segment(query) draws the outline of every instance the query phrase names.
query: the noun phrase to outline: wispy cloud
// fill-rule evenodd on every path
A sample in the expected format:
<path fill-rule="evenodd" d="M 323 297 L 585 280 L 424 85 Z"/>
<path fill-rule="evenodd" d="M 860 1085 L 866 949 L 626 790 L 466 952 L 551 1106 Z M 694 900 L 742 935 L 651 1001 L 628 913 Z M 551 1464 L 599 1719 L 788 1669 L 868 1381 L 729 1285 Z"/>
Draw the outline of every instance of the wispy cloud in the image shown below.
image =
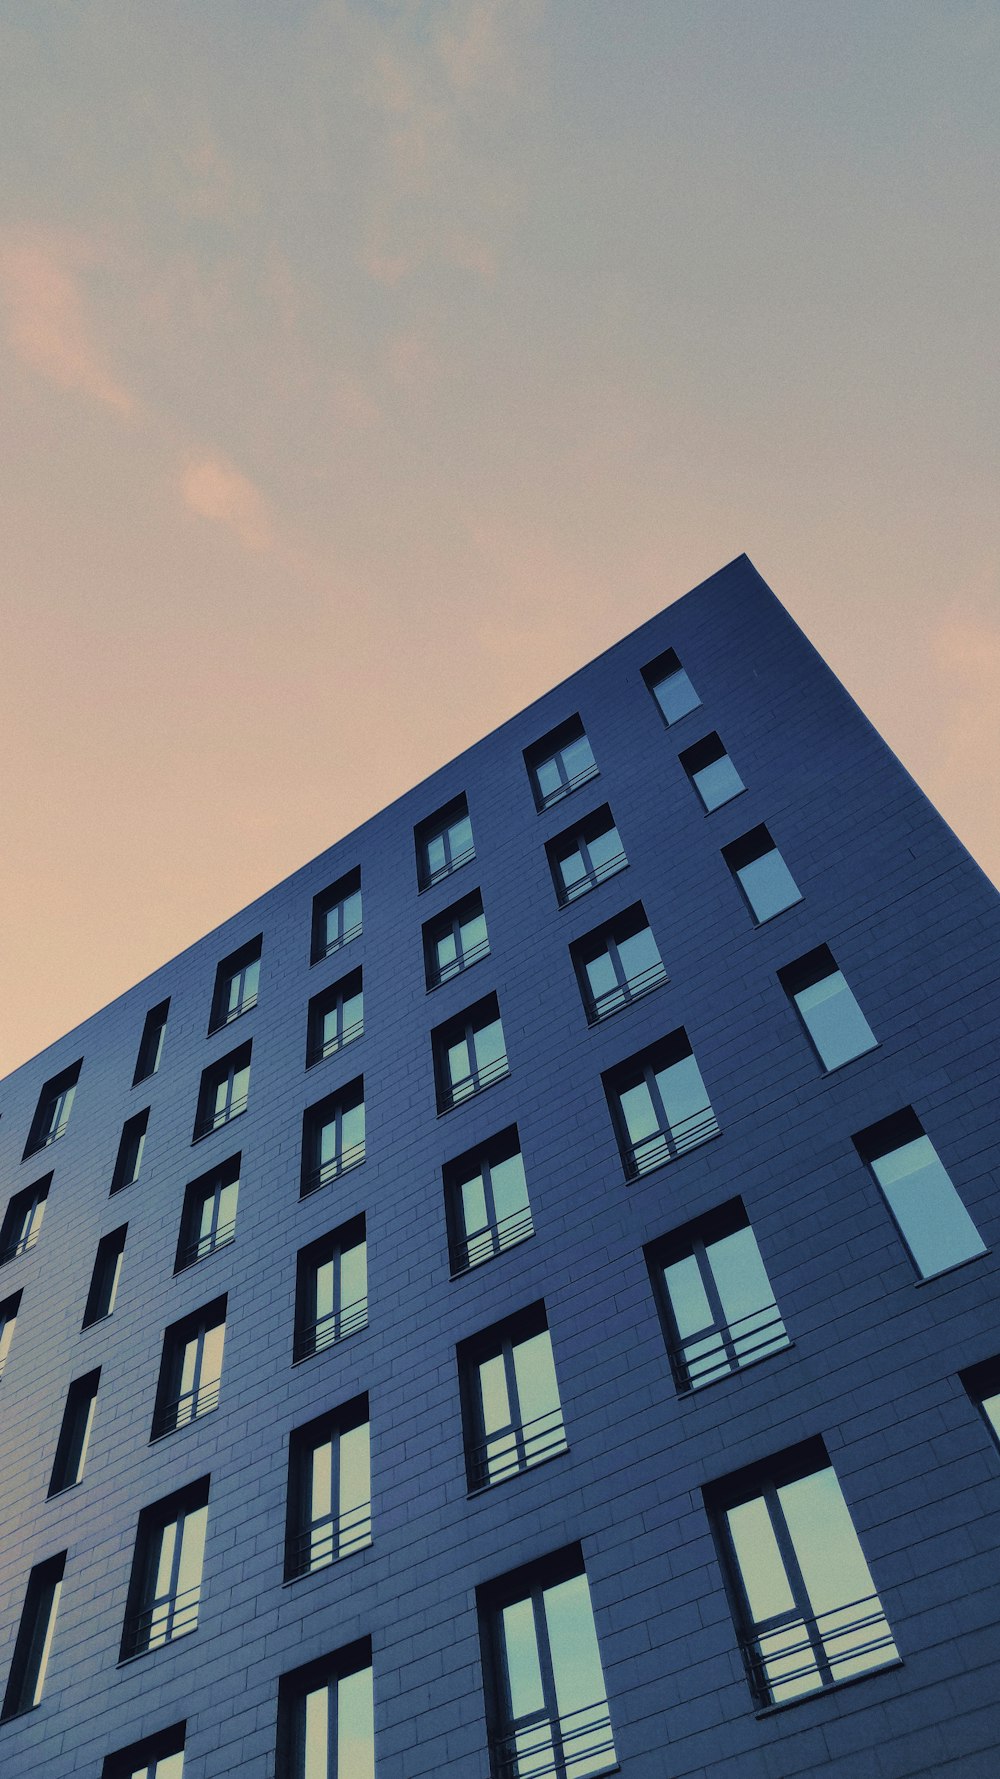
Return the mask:
<path fill-rule="evenodd" d="M 184 503 L 195 514 L 228 528 L 249 552 L 260 555 L 273 547 L 274 533 L 267 502 L 261 492 L 252 481 L 218 454 L 191 455 L 184 465 L 181 476 L 181 492 Z"/>
<path fill-rule="evenodd" d="M 0 289 L 6 302 L 7 343 L 20 359 L 61 388 L 89 396 L 124 416 L 134 412 L 135 399 L 111 371 L 87 314 L 85 275 L 101 259 L 95 244 L 82 237 L 52 235 L 39 232 L 11 232 L 0 235 Z"/>

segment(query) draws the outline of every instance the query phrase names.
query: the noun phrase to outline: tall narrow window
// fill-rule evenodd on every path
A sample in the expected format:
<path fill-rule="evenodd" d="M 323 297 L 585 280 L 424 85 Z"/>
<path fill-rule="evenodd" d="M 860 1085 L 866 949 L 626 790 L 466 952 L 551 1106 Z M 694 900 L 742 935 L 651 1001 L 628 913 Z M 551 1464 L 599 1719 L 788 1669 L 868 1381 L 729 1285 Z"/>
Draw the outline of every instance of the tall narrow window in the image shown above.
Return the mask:
<path fill-rule="evenodd" d="M 823 1067 L 831 1071 L 876 1047 L 878 1042 L 828 947 L 823 945 L 778 972 L 779 979 L 797 1011 Z"/>
<path fill-rule="evenodd" d="M 590 1593 L 579 1545 L 478 1590 L 493 1779 L 588 1779 L 616 1768 L 617 1762 Z"/>
<path fill-rule="evenodd" d="M 845 1500 L 821 1440 L 814 1440 L 705 1490 L 729 1586 L 751 1693 L 758 1708 L 784 1703 L 898 1661 L 898 1654 Z"/>
<path fill-rule="evenodd" d="M 743 792 L 746 788 L 717 733 L 713 733 L 679 755 L 680 762 L 697 792 L 706 812 L 712 812 Z"/>
<path fill-rule="evenodd" d="M 627 1178 L 633 1179 L 673 1160 L 717 1134 L 719 1127 L 701 1074 L 683 1028 L 606 1073 L 603 1078 Z"/>
<path fill-rule="evenodd" d="M 789 1346 L 788 1337 L 742 1200 L 736 1199 L 648 1247 L 647 1258 L 656 1291 L 677 1387 L 683 1392 L 700 1388 Z"/>
<path fill-rule="evenodd" d="M 42 1087 L 22 1159 L 26 1159 L 32 1154 L 56 1141 L 65 1134 L 82 1066 L 82 1059 L 46 1082 Z"/>
<path fill-rule="evenodd" d="M 62 1552 L 31 1569 L 15 1644 L 9 1678 L 0 1718 L 4 1721 L 34 1708 L 41 1701 L 51 1652 L 67 1552 Z"/>
<path fill-rule="evenodd" d="M 466 796 L 461 795 L 415 828 L 415 837 L 419 888 L 424 891 L 475 858 L 475 849 Z"/>
<path fill-rule="evenodd" d="M 578 715 L 568 720 L 525 751 L 524 756 L 537 810 L 543 811 L 597 775 L 598 769 L 589 740 Z"/>
<path fill-rule="evenodd" d="M 315 897 L 313 903 L 311 957 L 313 963 L 319 962 L 358 936 L 362 930 L 361 868 L 356 868 L 343 876 Z"/>
<path fill-rule="evenodd" d="M 637 903 L 598 929 L 575 942 L 570 949 L 589 1023 L 594 1024 L 627 1006 L 667 980 L 666 971 L 642 904 Z"/>
<path fill-rule="evenodd" d="M 132 1085 L 136 1085 L 157 1073 L 160 1066 L 170 1002 L 168 998 L 149 1011 L 145 1020 Z"/>
<path fill-rule="evenodd" d="M 363 1035 L 364 1027 L 362 970 L 358 968 L 310 1000 L 307 1023 L 307 1066 L 311 1066 L 335 1054 Z"/>
<path fill-rule="evenodd" d="M 762 924 L 802 900 L 801 894 L 766 826 L 761 825 L 722 849 L 722 854 L 757 924 Z"/>
<path fill-rule="evenodd" d="M 853 1139 L 860 1156 L 870 1167 L 915 1267 L 922 1278 L 929 1278 L 986 1252 L 986 1246 L 913 1108 L 907 1108 L 857 1134 Z"/>
<path fill-rule="evenodd" d="M 153 1650 L 197 1629 L 200 1604 L 210 1481 L 205 1477 L 180 1492 L 143 1510 L 140 1514 L 119 1660 L 123 1661 Z"/>
<path fill-rule="evenodd" d="M 48 1492 L 52 1496 L 78 1483 L 82 1477 L 91 1434 L 101 1373 L 99 1368 L 72 1382 L 68 1392 Z"/>
<path fill-rule="evenodd" d="M 283 1676 L 279 1686 L 277 1753 L 277 1779 L 375 1779 L 374 1724 L 371 1643 L 366 1639 Z"/>
<path fill-rule="evenodd" d="M 30 1250 L 37 1242 L 44 1217 L 50 1184 L 53 1176 L 49 1174 L 41 1180 L 17 1193 L 10 1200 L 0 1228 L 0 1264 L 5 1264 Z"/>
<path fill-rule="evenodd" d="M 504 1036 L 496 995 L 490 995 L 435 1030 L 432 1035 L 437 1083 L 438 1110 L 443 1113 L 510 1074 Z"/>
<path fill-rule="evenodd" d="M 126 1121 L 123 1127 L 110 1190 L 111 1196 L 136 1182 L 139 1176 L 143 1157 L 149 1118 L 149 1108 L 146 1108 Z"/>
<path fill-rule="evenodd" d="M 993 1357 L 968 1368 L 960 1374 L 961 1380 L 971 1400 L 979 1409 L 996 1445 L 1000 1449 L 1000 1357 Z"/>
<path fill-rule="evenodd" d="M 666 724 L 670 726 L 692 710 L 700 707 L 701 701 L 674 650 L 668 649 L 642 669 L 643 680 L 654 699 Z"/>
<path fill-rule="evenodd" d="M 227 1025 L 256 1006 L 258 998 L 262 941 L 262 934 L 258 936 L 222 960 L 217 968 L 209 1029 L 209 1034 Z"/>
<path fill-rule="evenodd" d="M 159 1380 L 150 1438 L 156 1440 L 185 1426 L 218 1406 L 225 1339 L 226 1300 L 224 1296 L 165 1329 Z"/>
<path fill-rule="evenodd" d="M 490 947 L 481 895 L 478 889 L 425 925 L 423 931 L 427 990 L 434 989 L 490 954 Z"/>
<path fill-rule="evenodd" d="M 568 1449 L 544 1304 L 538 1303 L 461 1344 L 458 1353 L 465 1423 L 467 1469 L 470 1492 L 478 1491 L 520 1473 Z"/>
<path fill-rule="evenodd" d="M 559 904 L 566 906 L 628 866 L 628 860 L 609 808 L 605 805 L 587 817 L 574 828 L 566 831 L 547 843 L 546 850 Z"/>
<path fill-rule="evenodd" d="M 365 1114 L 363 1077 L 358 1078 L 305 1111 L 303 1123 L 302 1164 L 300 1196 L 304 1197 L 328 1184 L 365 1160 Z"/>
<path fill-rule="evenodd" d="M 106 1757 L 100 1779 L 183 1779 L 184 1766 L 185 1724 L 180 1723 Z"/>
<path fill-rule="evenodd" d="M 252 1044 L 248 1042 L 206 1069 L 202 1074 L 193 1140 L 198 1141 L 245 1111 L 247 1106 Z"/>
<path fill-rule="evenodd" d="M 127 1229 L 126 1224 L 102 1237 L 98 1247 L 82 1327 L 86 1328 L 110 1315 L 114 1309 L 121 1272 Z"/>
<path fill-rule="evenodd" d="M 368 1397 L 360 1397 L 296 1430 L 290 1437 L 285 1577 L 292 1580 L 350 1555 L 371 1543 L 371 1483 Z"/>
<path fill-rule="evenodd" d="M 444 1175 L 452 1275 L 456 1276 L 488 1260 L 533 1235 L 534 1229 L 517 1127 L 513 1125 L 488 1142 L 445 1165 Z"/>
<path fill-rule="evenodd" d="M 2 1377 L 9 1355 L 13 1339 L 22 1294 L 19 1290 L 0 1303 L 0 1377 Z"/>
<path fill-rule="evenodd" d="M 298 1255 L 296 1297 L 294 1360 L 299 1361 L 323 1350 L 367 1326 L 368 1315 L 367 1260 L 365 1219 L 363 1214 L 303 1248 Z"/>
<path fill-rule="evenodd" d="M 186 1187 L 175 1266 L 176 1273 L 203 1259 L 234 1239 L 240 1179 L 241 1157 L 238 1153 L 221 1166 L 191 1182 Z"/>

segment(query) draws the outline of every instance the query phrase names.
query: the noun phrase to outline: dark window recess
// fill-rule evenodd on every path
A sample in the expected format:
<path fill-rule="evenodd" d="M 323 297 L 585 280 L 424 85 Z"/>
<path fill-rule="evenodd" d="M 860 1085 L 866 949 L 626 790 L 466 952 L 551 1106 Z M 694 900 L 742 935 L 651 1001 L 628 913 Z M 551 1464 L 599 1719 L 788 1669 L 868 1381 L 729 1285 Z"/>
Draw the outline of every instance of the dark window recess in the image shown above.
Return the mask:
<path fill-rule="evenodd" d="M 127 1231 L 127 1224 L 101 1237 L 98 1247 L 82 1327 L 86 1328 L 108 1316 L 113 1312 L 119 1283 Z"/>
<path fill-rule="evenodd" d="M 363 1214 L 300 1250 L 297 1265 L 294 1360 L 298 1361 L 324 1350 L 368 1325 L 367 1257 L 365 1219 Z"/>
<path fill-rule="evenodd" d="M 9 1677 L 0 1718 L 2 1722 L 34 1708 L 41 1701 L 51 1650 L 67 1554 L 63 1552 L 33 1567 L 30 1574 L 15 1643 Z"/>
<path fill-rule="evenodd" d="M 870 1167 L 916 1270 L 927 1279 L 988 1251 L 961 1198 L 914 1110 L 909 1106 L 861 1132 L 853 1138 L 860 1157 Z"/>
<path fill-rule="evenodd" d="M 197 1629 L 209 1498 L 209 1478 L 205 1478 L 140 1512 L 119 1659 L 124 1661 L 153 1650 Z"/>
<path fill-rule="evenodd" d="M 362 933 L 362 904 L 360 867 L 343 876 L 316 896 L 313 901 L 311 952 L 311 961 L 316 964 Z"/>
<path fill-rule="evenodd" d="M 604 805 L 579 823 L 547 843 L 546 852 L 558 900 L 561 906 L 568 905 L 627 867 L 628 861 L 609 807 Z"/>
<path fill-rule="evenodd" d="M 434 1030 L 432 1036 L 439 1114 L 450 1109 L 507 1076 L 509 1071 L 502 1025 L 496 994 L 491 994 Z"/>
<path fill-rule="evenodd" d="M 221 961 L 217 968 L 209 1029 L 211 1033 L 226 1026 L 256 1006 L 258 998 L 261 954 L 262 950 L 262 934 L 258 936 Z"/>
<path fill-rule="evenodd" d="M 9 1355 L 14 1335 L 22 1294 L 19 1290 L 0 1302 L 0 1377 L 2 1377 Z"/>
<path fill-rule="evenodd" d="M 778 971 L 779 980 L 796 1009 L 823 1067 L 830 1071 L 876 1047 L 877 1041 L 859 1005 L 827 946 L 823 945 Z"/>
<path fill-rule="evenodd" d="M 168 998 L 149 1011 L 145 1020 L 132 1085 L 136 1085 L 156 1074 L 160 1066 L 170 1002 Z"/>
<path fill-rule="evenodd" d="M 802 900 L 802 896 L 766 826 L 760 825 L 722 849 L 722 854 L 748 906 L 756 924 L 762 924 Z"/>
<path fill-rule="evenodd" d="M 14 1195 L 9 1201 L 0 1230 L 0 1265 L 7 1263 L 30 1250 L 37 1242 L 44 1217 L 50 1185 L 53 1177 L 52 1173 Z"/>
<path fill-rule="evenodd" d="M 82 1059 L 46 1082 L 41 1090 L 22 1158 L 25 1159 L 62 1137 L 66 1130 L 82 1066 Z"/>
<path fill-rule="evenodd" d="M 182 1722 L 107 1756 L 102 1767 L 101 1779 L 183 1779 L 186 1724 Z"/>
<path fill-rule="evenodd" d="M 452 1275 L 456 1277 L 530 1237 L 534 1230 L 518 1133 L 516 1125 L 498 1134 L 495 1138 L 448 1163 L 443 1170 Z"/>
<path fill-rule="evenodd" d="M 958 1375 L 970 1399 L 980 1411 L 996 1445 L 1000 1448 L 1000 1355 L 983 1361 L 964 1370 Z"/>
<path fill-rule="evenodd" d="M 576 714 L 523 752 L 536 807 L 540 811 L 545 810 L 596 776 L 598 768 L 580 717 Z"/>
<path fill-rule="evenodd" d="M 222 1297 L 167 1328 L 164 1337 L 159 1378 L 150 1439 L 154 1441 L 183 1427 L 217 1407 L 219 1402 L 226 1324 L 226 1296 Z"/>
<path fill-rule="evenodd" d="M 302 1164 L 300 1196 L 304 1197 L 328 1184 L 365 1160 L 365 1112 L 363 1076 L 358 1078 L 306 1110 L 303 1121 Z"/>
<path fill-rule="evenodd" d="M 366 1394 L 292 1432 L 290 1439 L 286 1533 L 285 1580 L 293 1579 L 326 1566 L 370 1545 L 372 1532 L 369 1409 Z"/>
<path fill-rule="evenodd" d="M 897 1662 L 898 1654 L 844 1497 L 821 1440 L 815 1439 L 713 1485 L 704 1492 L 722 1562 L 752 1698 L 759 1709 L 785 1703 Z"/>
<path fill-rule="evenodd" d="M 425 890 L 445 878 L 476 857 L 467 799 L 463 794 L 417 825 L 415 832 L 418 882 L 420 890 Z"/>
<path fill-rule="evenodd" d="M 235 1051 L 222 1058 L 204 1070 L 201 1080 L 193 1138 L 196 1142 L 243 1113 L 247 1108 L 251 1057 L 251 1042 L 247 1041 Z"/>
<path fill-rule="evenodd" d="M 113 1173 L 110 1194 L 114 1194 L 135 1183 L 139 1176 L 145 1144 L 149 1117 L 149 1107 L 127 1120 L 123 1128 Z"/>
<path fill-rule="evenodd" d="M 178 1272 L 206 1257 L 234 1239 L 240 1179 L 241 1156 L 237 1154 L 219 1167 L 191 1182 L 186 1187 L 174 1271 Z"/>
<path fill-rule="evenodd" d="M 666 724 L 670 726 L 693 710 L 701 706 L 701 701 L 674 650 L 668 649 L 642 669 L 642 676 L 648 690 L 654 699 Z"/>
<path fill-rule="evenodd" d="M 746 788 L 717 733 L 713 733 L 680 754 L 679 760 L 707 813 L 722 806 L 743 792 Z"/>
<path fill-rule="evenodd" d="M 464 1416 L 467 1471 L 470 1492 L 476 1492 L 518 1474 L 568 1449 L 550 1338 L 543 1303 L 538 1303 L 460 1344 L 458 1354 Z"/>
<path fill-rule="evenodd" d="M 478 889 L 423 926 L 426 981 L 428 990 L 434 989 L 490 954 L 490 947 L 481 895 Z"/>
<path fill-rule="evenodd" d="M 91 1434 L 101 1373 L 99 1368 L 72 1382 L 68 1392 L 48 1492 L 52 1496 L 78 1483 L 82 1476 Z"/>
<path fill-rule="evenodd" d="M 790 1342 L 742 1200 L 736 1199 L 650 1245 L 646 1251 L 677 1388 L 683 1392 L 695 1390 L 787 1347 Z"/>
<path fill-rule="evenodd" d="M 362 970 L 358 968 L 311 999 L 308 1006 L 307 1035 L 307 1066 L 311 1066 L 335 1054 L 363 1035 L 364 1027 Z"/>
<path fill-rule="evenodd" d="M 282 1676 L 279 1682 L 276 1779 L 371 1779 L 375 1772 L 374 1725 L 371 1642 L 366 1638 Z"/>
<path fill-rule="evenodd" d="M 642 904 L 638 902 L 599 928 L 576 941 L 570 949 L 589 1023 L 594 1024 L 620 1010 L 667 981 L 667 974 Z"/>
<path fill-rule="evenodd" d="M 683 1027 L 604 1074 L 603 1079 L 627 1179 L 634 1179 L 673 1160 L 719 1133 L 719 1127 L 706 1088 Z"/>

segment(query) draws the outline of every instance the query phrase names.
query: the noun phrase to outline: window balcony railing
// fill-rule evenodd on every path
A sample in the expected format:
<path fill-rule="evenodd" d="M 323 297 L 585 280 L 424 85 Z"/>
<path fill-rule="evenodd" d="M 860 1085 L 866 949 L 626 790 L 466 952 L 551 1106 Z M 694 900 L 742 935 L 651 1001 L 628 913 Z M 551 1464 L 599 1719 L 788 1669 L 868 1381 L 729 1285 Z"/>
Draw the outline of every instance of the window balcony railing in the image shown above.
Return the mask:
<path fill-rule="evenodd" d="M 509 1731 L 491 1738 L 494 1779 L 594 1779 L 598 1775 L 612 1770 L 618 1765 L 606 1700 L 554 1717 L 541 1711 L 519 1720 Z"/>
<path fill-rule="evenodd" d="M 342 1028 L 340 1032 L 321 1042 L 314 1047 L 310 1054 L 308 1066 L 313 1066 L 319 1062 L 337 1053 L 349 1044 L 362 1036 L 364 1032 L 364 1019 L 362 1014 L 356 1020 Z"/>
<path fill-rule="evenodd" d="M 201 1582 L 138 1612 L 125 1626 L 122 1659 L 126 1659 L 158 1648 L 196 1629 L 199 1614 Z"/>
<path fill-rule="evenodd" d="M 293 1579 L 340 1560 L 371 1544 L 372 1519 L 370 1499 L 337 1516 L 326 1516 L 301 1530 L 290 1540 L 288 1554 L 288 1578 Z"/>
<path fill-rule="evenodd" d="M 305 1191 L 301 1196 L 307 1196 L 320 1189 L 364 1161 L 366 1152 L 365 1139 L 361 1140 L 324 1161 L 307 1175 Z"/>
<path fill-rule="evenodd" d="M 321 955 L 324 958 L 331 956 L 350 941 L 362 933 L 362 920 L 360 919 L 348 926 L 339 934 L 328 940 Z"/>
<path fill-rule="evenodd" d="M 433 973 L 433 986 L 437 987 L 456 976 L 490 954 L 490 944 L 487 938 L 458 953 L 455 959 L 436 967 Z"/>
<path fill-rule="evenodd" d="M 668 980 L 667 973 L 661 960 L 641 972 L 597 996 L 588 995 L 588 1020 L 590 1024 L 595 1024 L 634 1002 Z"/>
<path fill-rule="evenodd" d="M 508 1076 L 510 1072 L 506 1054 L 502 1054 L 469 1075 L 446 1081 L 444 1088 L 442 1110 L 447 1111 L 464 1102 L 498 1081 Z"/>
<path fill-rule="evenodd" d="M 233 1007 L 224 1010 L 212 1030 L 219 1030 L 231 1024 L 245 1013 L 253 1009 L 258 1004 L 258 990 L 253 990 L 240 999 Z"/>
<path fill-rule="evenodd" d="M 422 888 L 427 889 L 442 881 L 466 864 L 474 859 L 476 855 L 474 843 L 471 843 L 460 851 L 455 853 L 440 866 L 432 870 L 426 872 Z"/>
<path fill-rule="evenodd" d="M 357 1300 L 326 1313 L 302 1325 L 296 1336 L 294 1358 L 299 1360 L 324 1350 L 368 1325 L 368 1299 L 367 1294 Z"/>
<path fill-rule="evenodd" d="M 547 793 L 540 793 L 540 810 L 547 810 L 577 789 L 597 776 L 599 769 L 595 762 L 583 767 L 576 773 L 562 782 Z"/>
<path fill-rule="evenodd" d="M 530 1207 L 525 1207 L 494 1223 L 456 1238 L 452 1249 L 452 1276 L 456 1277 L 533 1235 L 534 1229 Z"/>
<path fill-rule="evenodd" d="M 673 1354 L 681 1390 L 694 1390 L 742 1368 L 791 1344 L 776 1303 L 772 1302 L 728 1323 L 701 1330 L 685 1339 Z"/>
<path fill-rule="evenodd" d="M 672 1161 L 720 1133 L 720 1127 L 711 1106 L 707 1105 L 698 1112 L 667 1127 L 626 1146 L 624 1154 L 626 1178 L 635 1179 Z"/>
<path fill-rule="evenodd" d="M 182 1428 L 217 1407 L 220 1399 L 220 1379 L 181 1393 L 177 1398 L 161 1405 L 156 1414 L 152 1435 L 152 1439 L 157 1439 Z"/>
<path fill-rule="evenodd" d="M 485 1489 L 568 1449 L 561 1409 L 557 1407 L 526 1423 L 514 1423 L 490 1433 L 487 1438 L 472 1447 L 469 1456 L 470 1492 Z"/>
<path fill-rule="evenodd" d="M 762 1709 L 839 1683 L 898 1661 L 898 1652 L 878 1596 L 874 1594 L 817 1615 L 801 1615 L 793 1609 L 757 1627 L 755 1635 L 740 1640 L 753 1698 Z"/>
<path fill-rule="evenodd" d="M 582 876 L 569 885 L 564 885 L 561 898 L 564 905 L 568 904 L 597 887 L 601 883 L 628 866 L 628 858 L 623 849 L 596 865 L 587 869 Z"/>
<path fill-rule="evenodd" d="M 211 1254 L 234 1239 L 236 1223 L 235 1217 L 227 1222 L 219 1224 L 216 1229 L 193 1238 L 182 1249 L 177 1270 L 183 1270 Z"/>
<path fill-rule="evenodd" d="M 197 1140 L 202 1138 L 222 1127 L 246 1111 L 248 1103 L 248 1091 L 230 1101 L 225 1105 L 205 1114 L 200 1120 L 195 1134 Z"/>

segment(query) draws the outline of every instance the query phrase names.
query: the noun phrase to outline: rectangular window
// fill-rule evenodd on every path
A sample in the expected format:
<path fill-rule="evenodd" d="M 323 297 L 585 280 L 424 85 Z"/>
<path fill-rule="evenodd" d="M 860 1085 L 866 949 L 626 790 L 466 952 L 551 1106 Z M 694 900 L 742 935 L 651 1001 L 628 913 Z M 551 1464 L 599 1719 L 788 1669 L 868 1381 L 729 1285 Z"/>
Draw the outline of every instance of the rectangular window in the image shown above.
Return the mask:
<path fill-rule="evenodd" d="M 458 1354 L 464 1416 L 467 1471 L 470 1492 L 476 1492 L 518 1474 L 568 1449 L 544 1304 L 538 1303 L 460 1344 Z"/>
<path fill-rule="evenodd" d="M 7 1263 L 30 1250 L 37 1242 L 44 1216 L 50 1184 L 53 1176 L 50 1174 L 16 1194 L 10 1200 L 0 1228 L 0 1265 Z"/>
<path fill-rule="evenodd" d="M 537 810 L 543 811 L 597 775 L 598 770 L 591 746 L 579 715 L 575 715 L 525 751 L 524 756 Z"/>
<path fill-rule="evenodd" d="M 51 1651 L 67 1553 L 63 1552 L 37 1565 L 31 1570 L 15 1643 L 9 1678 L 0 1718 L 4 1721 L 34 1708 L 41 1700 Z"/>
<path fill-rule="evenodd" d="M 13 1339 L 22 1294 L 19 1290 L 0 1303 L 0 1377 L 2 1377 L 9 1355 Z"/>
<path fill-rule="evenodd" d="M 722 854 L 747 903 L 756 924 L 762 924 L 802 900 L 801 894 L 766 826 L 762 824 L 721 850 Z"/>
<path fill-rule="evenodd" d="M 258 936 L 221 961 L 217 969 L 209 1028 L 209 1033 L 219 1030 L 256 1006 L 258 998 L 260 967 L 262 951 L 262 934 Z"/>
<path fill-rule="evenodd" d="M 667 726 L 674 724 L 682 717 L 702 705 L 701 701 L 674 650 L 668 649 L 642 669 L 642 676 L 648 690 L 653 697 Z"/>
<path fill-rule="evenodd" d="M 857 1134 L 853 1140 L 862 1160 L 867 1163 L 880 1188 L 903 1241 L 921 1278 L 930 1278 L 986 1252 L 986 1247 L 913 1108 L 906 1108 Z"/>
<path fill-rule="evenodd" d="M 300 1196 L 304 1197 L 328 1184 L 365 1160 L 365 1112 L 363 1076 L 358 1078 L 306 1110 L 303 1122 L 302 1165 Z"/>
<path fill-rule="evenodd" d="M 368 1325 L 367 1256 L 365 1218 L 362 1214 L 299 1251 L 297 1266 L 294 1360 L 299 1361 L 324 1350 Z"/>
<path fill-rule="evenodd" d="M 634 1179 L 672 1161 L 720 1132 L 706 1088 L 683 1027 L 603 1075 L 604 1085 L 622 1156 L 626 1178 Z"/>
<path fill-rule="evenodd" d="M 124 1661 L 158 1648 L 197 1629 L 200 1603 L 210 1481 L 207 1477 L 140 1512 L 119 1660 Z"/>
<path fill-rule="evenodd" d="M 743 1202 L 737 1198 L 647 1247 L 646 1251 L 678 1391 L 693 1391 L 783 1349 L 790 1344 Z"/>
<path fill-rule="evenodd" d="M 26 1159 L 31 1155 L 61 1138 L 66 1130 L 82 1066 L 82 1059 L 46 1082 L 42 1087 L 22 1159 Z"/>
<path fill-rule="evenodd" d="M 420 890 L 425 890 L 442 880 L 476 857 L 466 796 L 461 795 L 418 825 L 415 830 L 418 882 Z"/>
<path fill-rule="evenodd" d="M 184 1766 L 185 1724 L 181 1723 L 106 1757 L 102 1770 L 101 1779 L 183 1779 Z"/>
<path fill-rule="evenodd" d="M 110 1196 L 135 1183 L 139 1176 L 145 1144 L 150 1110 L 146 1108 L 126 1121 L 122 1131 L 111 1184 Z"/>
<path fill-rule="evenodd" d="M 509 1069 L 497 998 L 493 993 L 432 1032 L 439 1113 L 445 1112 L 508 1075 Z"/>
<path fill-rule="evenodd" d="M 193 1139 L 198 1141 L 246 1111 L 251 1061 L 251 1042 L 249 1041 L 207 1068 L 202 1073 Z"/>
<path fill-rule="evenodd" d="M 86 1328 L 108 1316 L 113 1312 L 120 1278 L 127 1230 L 127 1224 L 101 1237 L 98 1247 L 82 1327 Z"/>
<path fill-rule="evenodd" d="M 99 1368 L 72 1382 L 68 1392 L 48 1492 L 51 1497 L 81 1481 L 91 1434 L 101 1372 Z"/>
<path fill-rule="evenodd" d="M 566 906 L 628 866 L 628 860 L 608 806 L 604 805 L 572 829 L 566 831 L 547 843 L 546 851 L 559 904 Z"/>
<path fill-rule="evenodd" d="M 452 1276 L 458 1276 L 528 1238 L 534 1230 L 518 1133 L 516 1125 L 444 1166 L 444 1178 Z"/>
<path fill-rule="evenodd" d="M 477 1590 L 493 1779 L 588 1779 L 616 1768 L 617 1761 L 590 1592 L 579 1545 Z"/>
<path fill-rule="evenodd" d="M 216 1408 L 219 1402 L 226 1324 L 226 1296 L 213 1302 L 165 1329 L 159 1378 L 150 1439 L 154 1441 L 185 1426 Z"/>
<path fill-rule="evenodd" d="M 205 1258 L 234 1239 L 240 1179 L 241 1157 L 238 1153 L 221 1166 L 189 1183 L 186 1188 L 174 1271 L 178 1272 Z"/>
<path fill-rule="evenodd" d="M 285 1580 L 307 1575 L 371 1544 L 371 1485 L 368 1395 L 362 1395 L 335 1411 L 321 1416 L 293 1432 L 290 1438 L 285 1573 Z"/>
<path fill-rule="evenodd" d="M 980 1411 L 996 1445 L 1000 1448 L 1000 1357 L 993 1357 L 968 1368 L 959 1375 L 970 1399 Z"/>
<path fill-rule="evenodd" d="M 432 990 L 490 954 L 490 947 L 481 895 L 478 889 L 423 927 L 426 980 L 428 990 Z"/>
<path fill-rule="evenodd" d="M 667 980 L 666 971 L 642 904 L 637 903 L 597 929 L 573 943 L 570 949 L 589 1024 L 594 1024 L 629 1005 Z"/>
<path fill-rule="evenodd" d="M 335 1054 L 364 1034 L 362 969 L 358 968 L 311 999 L 308 1008 L 307 1031 L 307 1068 Z"/>
<path fill-rule="evenodd" d="M 876 1047 L 878 1042 L 828 947 L 823 945 L 778 971 L 779 980 L 797 1011 L 823 1067 L 831 1071 Z"/>
<path fill-rule="evenodd" d="M 769 1462 L 712 1486 L 705 1493 L 728 1584 L 751 1692 L 758 1709 L 784 1703 L 894 1663 L 898 1654 L 844 1497 L 821 1440 L 812 1440 Z"/>
<path fill-rule="evenodd" d="M 156 1074 L 160 1065 L 170 1002 L 168 998 L 148 1012 L 144 1024 L 132 1085 L 134 1086 Z"/>
<path fill-rule="evenodd" d="M 375 1779 L 373 1684 L 370 1640 L 366 1639 L 281 1677 L 279 1689 L 276 1779 Z"/>
<path fill-rule="evenodd" d="M 746 788 L 727 753 L 718 734 L 714 732 L 679 755 L 680 762 L 697 792 L 706 812 L 714 811 L 742 793 Z"/>
<path fill-rule="evenodd" d="M 356 868 L 343 876 L 315 897 L 313 902 L 311 956 L 312 963 L 319 962 L 358 936 L 362 930 L 361 868 Z"/>

